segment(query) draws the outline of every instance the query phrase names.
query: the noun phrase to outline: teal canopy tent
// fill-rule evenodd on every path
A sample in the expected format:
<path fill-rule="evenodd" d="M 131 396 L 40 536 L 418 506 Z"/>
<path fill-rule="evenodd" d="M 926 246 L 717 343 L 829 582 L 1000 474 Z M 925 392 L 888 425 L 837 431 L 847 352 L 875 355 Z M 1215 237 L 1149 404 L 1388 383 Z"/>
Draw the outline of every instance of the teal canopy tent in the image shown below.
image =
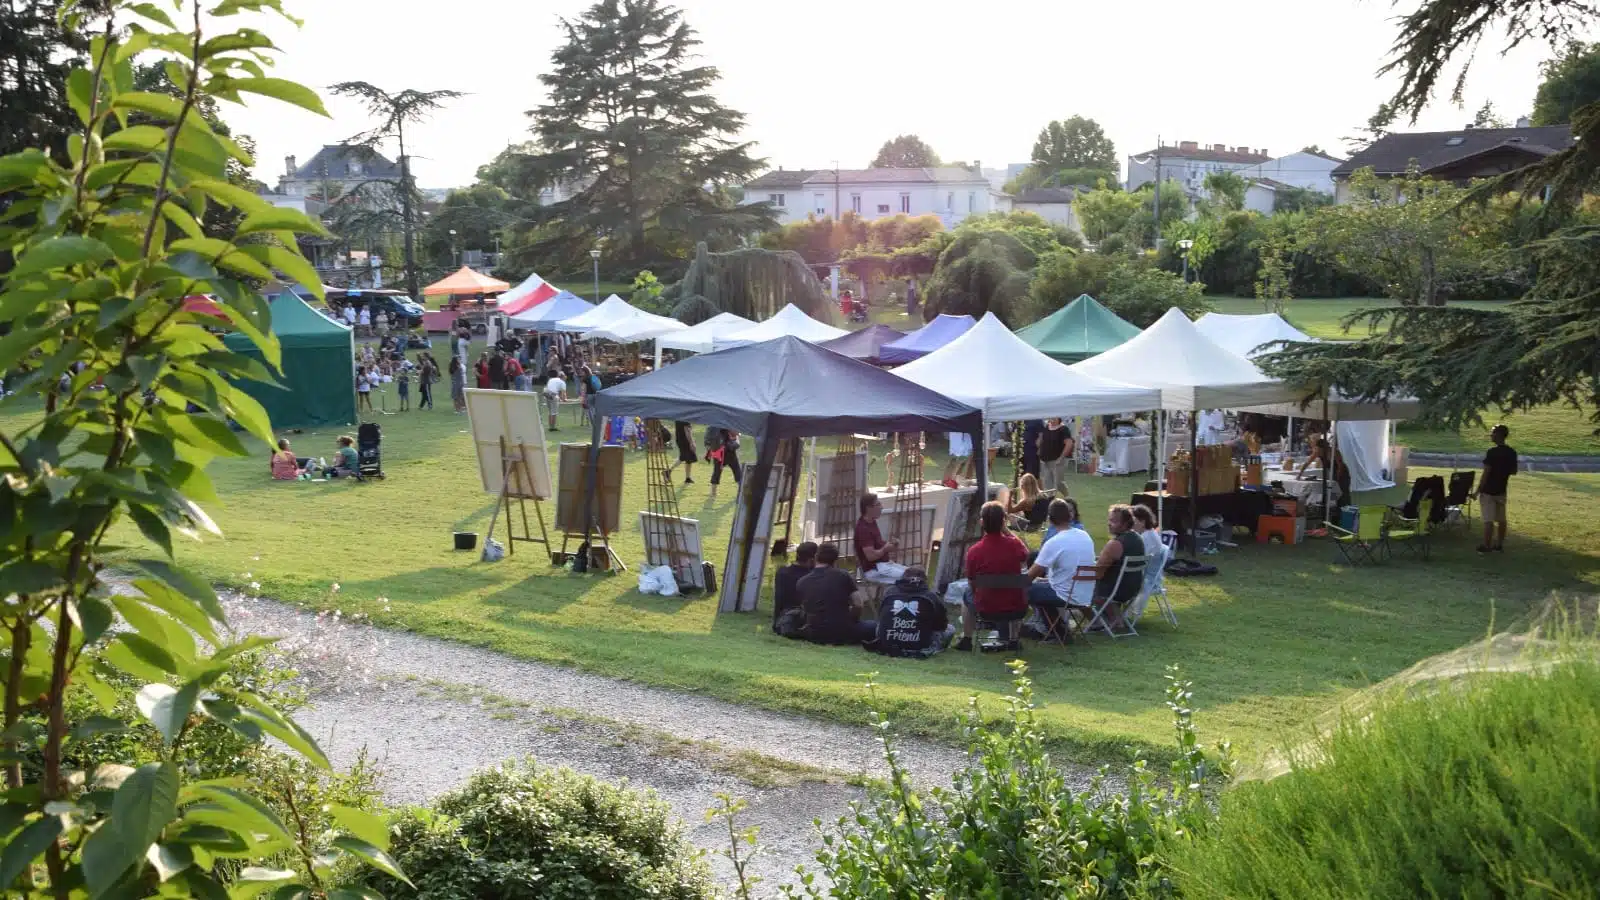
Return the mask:
<path fill-rule="evenodd" d="M 357 420 L 354 374 L 353 338 L 351 329 L 320 314 L 289 290 L 269 296 L 273 330 L 282 348 L 280 387 L 241 379 L 238 384 L 264 407 L 274 428 L 354 424 Z M 232 332 L 223 338 L 229 350 L 261 360 L 262 356 L 247 336 Z"/>
<path fill-rule="evenodd" d="M 1017 337 L 1058 362 L 1071 365 L 1097 355 L 1121 344 L 1140 334 L 1140 329 L 1119 317 L 1091 296 L 1082 294 L 1064 308 L 1016 332 Z"/>

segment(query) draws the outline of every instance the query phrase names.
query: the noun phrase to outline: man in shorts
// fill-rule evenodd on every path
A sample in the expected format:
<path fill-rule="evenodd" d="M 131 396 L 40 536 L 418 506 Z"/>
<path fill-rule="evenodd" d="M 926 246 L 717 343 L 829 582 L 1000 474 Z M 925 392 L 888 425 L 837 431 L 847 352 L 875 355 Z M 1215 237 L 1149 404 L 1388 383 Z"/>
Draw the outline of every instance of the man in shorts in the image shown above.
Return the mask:
<path fill-rule="evenodd" d="M 1515 450 L 1505 443 L 1509 433 L 1507 426 L 1500 424 L 1491 431 L 1492 446 L 1486 453 L 1477 496 L 1483 521 L 1483 542 L 1477 549 L 1478 553 L 1503 552 L 1507 528 L 1506 503 L 1509 478 L 1518 471 L 1518 456 Z"/>

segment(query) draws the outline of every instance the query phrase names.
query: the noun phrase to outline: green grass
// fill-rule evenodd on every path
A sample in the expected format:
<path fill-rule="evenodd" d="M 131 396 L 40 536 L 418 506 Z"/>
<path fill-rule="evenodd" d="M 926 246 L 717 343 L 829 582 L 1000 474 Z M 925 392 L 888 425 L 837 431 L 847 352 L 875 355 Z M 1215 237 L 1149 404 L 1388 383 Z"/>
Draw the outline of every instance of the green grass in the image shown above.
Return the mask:
<path fill-rule="evenodd" d="M 629 453 L 622 529 L 614 544 L 632 572 L 616 576 L 574 576 L 552 567 L 534 545 L 520 545 L 514 557 L 491 565 L 450 549 L 452 530 L 486 531 L 494 500 L 482 492 L 463 417 L 450 413 L 446 393 L 437 411 L 383 416 L 385 482 L 275 483 L 267 478 L 266 450 L 247 460 L 218 460 L 208 467 L 224 503 L 211 510 L 227 538 L 182 546 L 180 561 L 215 582 L 239 586 L 259 581 L 261 593 L 308 606 L 363 612 L 386 625 L 638 681 L 837 720 L 867 722 L 859 673 L 879 670 L 880 693 L 900 723 L 911 730 L 955 738 L 957 714 L 974 691 L 995 711 L 1012 687 L 1000 657 L 947 653 L 928 661 L 892 660 L 772 637 L 769 613 L 717 616 L 714 600 L 646 597 L 634 590 L 642 549 L 636 522 L 645 500 L 643 455 Z M 1172 581 L 1180 629 L 1150 619 L 1138 639 L 1026 650 L 1056 746 L 1080 760 L 1118 757 L 1130 742 L 1159 748 L 1170 744 L 1170 720 L 1162 698 L 1164 667 L 1179 662 L 1196 683 L 1201 725 L 1210 737 L 1228 736 L 1248 756 L 1284 739 L 1298 743 L 1306 723 L 1341 699 L 1424 658 L 1480 638 L 1492 617 L 1514 619 L 1553 590 L 1600 588 L 1600 519 L 1582 514 L 1600 494 L 1600 475 L 1520 475 L 1513 486 L 1513 534 L 1507 554 L 1484 558 L 1472 552 L 1477 537 L 1459 532 L 1440 539 L 1432 563 L 1401 561 L 1376 569 L 1350 570 L 1333 565 L 1334 548 L 1324 540 L 1296 547 L 1248 544 L 1219 557 L 1220 577 Z M 722 570 L 733 492 L 708 500 L 706 465 L 679 498 L 683 513 L 700 519 L 709 559 Z M 1102 541 L 1100 508 L 1127 498 L 1143 479 L 1075 476 L 1070 487 Z M 288 435 L 301 455 L 331 455 L 337 430 Z M 556 439 L 583 440 L 588 432 L 566 420 Z M 123 524 L 112 541 L 137 545 L 137 532 Z M 29 417 L 24 411 L 0 419 L 0 428 L 14 429 Z"/>
<path fill-rule="evenodd" d="M 1296 327 L 1315 338 L 1334 340 L 1354 340 L 1365 336 L 1365 325 L 1346 332 L 1341 323 L 1345 317 L 1360 310 L 1397 305 L 1394 301 L 1382 298 L 1345 297 L 1341 298 L 1310 298 L 1291 300 L 1283 317 Z M 1218 313 L 1229 314 L 1258 314 L 1264 312 L 1262 302 L 1256 299 L 1218 296 L 1214 295 L 1206 297 Z M 1462 301 L 1450 305 L 1473 308 L 1492 309 L 1502 304 L 1495 301 Z"/>
<path fill-rule="evenodd" d="M 556 288 L 568 291 L 592 303 L 596 303 L 614 293 L 620 296 L 625 300 L 629 298 L 633 290 L 632 282 L 622 282 L 600 281 L 598 297 L 594 281 L 584 280 L 578 281 L 552 283 Z"/>

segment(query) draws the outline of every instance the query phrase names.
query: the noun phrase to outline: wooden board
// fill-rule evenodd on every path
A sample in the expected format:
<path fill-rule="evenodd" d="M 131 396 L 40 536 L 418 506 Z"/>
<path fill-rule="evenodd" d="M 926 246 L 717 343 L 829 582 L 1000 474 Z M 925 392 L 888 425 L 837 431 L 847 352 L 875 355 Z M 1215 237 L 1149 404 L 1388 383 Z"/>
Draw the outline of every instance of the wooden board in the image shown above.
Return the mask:
<path fill-rule="evenodd" d="M 756 489 L 752 479 L 746 477 L 738 500 L 721 579 L 719 612 L 750 612 L 756 609 L 764 578 L 766 564 L 771 543 L 772 521 L 779 486 L 783 481 L 782 465 L 774 465 L 766 489 L 756 527 L 745 577 L 742 581 L 738 579 L 738 562 L 742 553 L 749 506 L 743 493 Z"/>
<path fill-rule="evenodd" d="M 944 519 L 945 526 L 942 536 L 937 568 L 933 584 L 936 590 L 942 595 L 947 586 L 960 577 L 966 551 L 978 540 L 976 507 L 982 506 L 976 487 L 965 487 L 950 492 L 947 498 Z M 965 526 L 969 520 L 973 524 L 970 531 Z"/>
<path fill-rule="evenodd" d="M 532 484 L 518 472 L 506 493 L 511 498 L 545 500 L 552 496 L 552 484 L 542 415 L 537 394 L 529 392 L 467 389 L 465 395 L 469 424 L 484 490 L 488 493 L 500 495 L 505 467 L 501 442 L 514 453 L 520 451 Z"/>
<path fill-rule="evenodd" d="M 644 540 L 646 564 L 650 567 L 665 565 L 673 568 L 681 586 L 693 586 L 702 590 L 706 589 L 702 544 L 698 520 L 679 516 L 670 516 L 644 511 L 639 511 L 639 528 Z M 665 540 L 667 529 L 675 529 L 678 537 L 678 552 L 672 552 L 671 541 Z"/>
<path fill-rule="evenodd" d="M 559 449 L 556 519 L 556 527 L 570 534 L 582 534 L 587 525 L 582 499 L 584 488 L 582 476 L 590 451 L 589 443 L 562 443 Z M 599 528 L 609 535 L 619 530 L 624 461 L 623 447 L 616 445 L 602 445 L 599 456 L 599 481 L 596 499 L 598 510 L 597 520 Z"/>

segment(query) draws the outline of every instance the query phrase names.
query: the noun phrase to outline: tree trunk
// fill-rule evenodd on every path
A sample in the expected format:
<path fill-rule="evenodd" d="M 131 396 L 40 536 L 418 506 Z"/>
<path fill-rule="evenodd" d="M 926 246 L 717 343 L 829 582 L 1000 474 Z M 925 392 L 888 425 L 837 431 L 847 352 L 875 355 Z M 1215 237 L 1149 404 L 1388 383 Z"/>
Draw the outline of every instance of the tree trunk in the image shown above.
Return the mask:
<path fill-rule="evenodd" d="M 415 302 L 422 302 L 414 254 L 414 237 L 413 212 L 411 203 L 409 161 L 405 151 L 402 125 L 398 131 L 398 139 L 400 151 L 401 183 L 400 187 L 403 223 L 404 249 L 404 261 L 408 296 Z"/>

